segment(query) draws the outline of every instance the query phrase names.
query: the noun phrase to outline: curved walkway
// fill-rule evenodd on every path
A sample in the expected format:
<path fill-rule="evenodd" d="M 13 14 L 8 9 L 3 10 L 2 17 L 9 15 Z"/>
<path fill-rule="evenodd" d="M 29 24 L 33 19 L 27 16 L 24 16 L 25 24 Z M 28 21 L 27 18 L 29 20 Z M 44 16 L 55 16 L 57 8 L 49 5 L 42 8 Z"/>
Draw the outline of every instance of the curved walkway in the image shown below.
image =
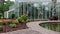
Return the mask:
<path fill-rule="evenodd" d="M 60 21 L 34 21 L 36 22 L 31 22 L 27 23 L 27 25 L 29 28 L 30 29 L 40 32 L 43 34 L 60 34 L 59 32 L 52 31 L 41 27 L 40 25 L 39 27 L 39 23 L 48 22 L 60 22 Z"/>
<path fill-rule="evenodd" d="M 20 30 L 9 32 L 4 33 L 0 33 L 1 34 L 60 34 L 59 32 L 52 31 L 41 27 L 40 25 L 39 27 L 39 23 L 48 22 L 56 22 L 54 21 L 37 21 L 35 22 L 31 22 L 27 23 L 27 26 L 30 28 L 26 29 Z M 60 21 L 56 21 L 59 22 L 60 22 Z"/>
<path fill-rule="evenodd" d="M 19 30 L 11 32 L 1 33 L 0 34 L 42 34 L 40 32 L 28 29 L 22 29 L 24 30 Z"/>

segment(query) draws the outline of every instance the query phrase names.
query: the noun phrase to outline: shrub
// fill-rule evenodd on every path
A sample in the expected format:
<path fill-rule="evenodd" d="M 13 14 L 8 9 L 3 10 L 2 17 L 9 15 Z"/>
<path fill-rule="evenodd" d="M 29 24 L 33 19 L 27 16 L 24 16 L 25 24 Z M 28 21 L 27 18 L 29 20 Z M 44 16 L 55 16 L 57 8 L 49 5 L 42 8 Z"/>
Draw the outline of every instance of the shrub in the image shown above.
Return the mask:
<path fill-rule="evenodd" d="M 13 22 L 10 24 L 18 24 L 18 22 Z"/>
<path fill-rule="evenodd" d="M 53 16 L 54 18 L 54 20 L 58 20 L 58 16 Z"/>
<path fill-rule="evenodd" d="M 10 26 L 9 24 L 10 28 L 16 28 L 16 24 L 10 24 Z"/>
<path fill-rule="evenodd" d="M 3 26 L 0 26 L 0 31 L 3 30 Z"/>
<path fill-rule="evenodd" d="M 1 16 L 0 14 L 0 18 L 1 20 Z"/>
<path fill-rule="evenodd" d="M 49 17 L 50 20 L 54 20 L 53 17 Z"/>
<path fill-rule="evenodd" d="M 3 25 L 9 24 L 8 23 L 8 22 L 4 22 Z"/>
<path fill-rule="evenodd" d="M 22 15 L 22 16 L 17 19 L 19 22 L 26 22 L 27 21 L 27 17 Z"/>
<path fill-rule="evenodd" d="M 12 19 L 14 19 L 15 15 L 16 14 L 11 14 Z"/>
<path fill-rule="evenodd" d="M 53 16 L 48 19 L 52 20 L 58 20 L 58 16 Z"/>

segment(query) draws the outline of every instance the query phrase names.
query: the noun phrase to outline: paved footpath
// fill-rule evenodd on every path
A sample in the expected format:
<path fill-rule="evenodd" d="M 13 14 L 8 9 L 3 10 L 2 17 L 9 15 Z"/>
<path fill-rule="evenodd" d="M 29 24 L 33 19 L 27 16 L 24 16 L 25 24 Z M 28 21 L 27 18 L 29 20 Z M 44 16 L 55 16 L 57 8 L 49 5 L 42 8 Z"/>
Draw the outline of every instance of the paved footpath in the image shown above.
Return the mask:
<path fill-rule="evenodd" d="M 42 34 L 40 32 L 28 29 L 22 29 L 24 30 L 13 31 L 13 32 L 1 33 L 0 34 Z"/>
<path fill-rule="evenodd" d="M 46 29 L 38 25 L 41 23 L 48 22 L 60 22 L 60 21 L 37 21 L 33 22 L 27 23 L 28 27 L 30 27 L 30 29 L 40 32 L 43 34 L 60 34 L 59 32 L 54 31 Z"/>
<path fill-rule="evenodd" d="M 31 22 L 27 23 L 27 25 L 29 28 L 28 29 L 24 29 L 11 32 L 4 33 L 0 33 L 1 34 L 60 34 L 59 32 L 52 31 L 41 27 L 40 25 L 39 27 L 39 23 L 48 22 L 56 22 L 54 21 L 34 21 L 36 22 Z M 59 20 L 58 22 L 60 22 Z"/>

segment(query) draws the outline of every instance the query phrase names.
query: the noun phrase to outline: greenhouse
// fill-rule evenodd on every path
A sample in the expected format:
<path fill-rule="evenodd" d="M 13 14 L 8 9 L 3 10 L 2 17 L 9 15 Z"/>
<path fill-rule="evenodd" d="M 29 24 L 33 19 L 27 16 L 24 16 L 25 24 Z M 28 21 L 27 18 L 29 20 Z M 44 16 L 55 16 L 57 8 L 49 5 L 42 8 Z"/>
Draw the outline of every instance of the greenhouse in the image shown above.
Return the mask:
<path fill-rule="evenodd" d="M 53 13 L 52 9 L 53 11 L 52 6 L 52 1 L 50 0 L 51 1 L 46 0 L 48 1 L 26 1 L 28 0 L 25 1 L 21 0 L 23 1 L 17 0 L 15 0 L 15 4 L 12 6 L 10 6 L 10 11 L 5 12 L 5 17 L 10 18 L 11 18 L 10 15 L 14 13 L 15 14 L 15 18 L 16 18 L 24 14 L 27 14 L 29 19 L 47 19 L 54 14 Z M 59 5 L 60 2 L 57 1 L 56 6 L 54 9 L 56 9 L 56 13 L 58 14 L 56 14 L 60 20 L 60 3 Z M 6 15 L 7 12 L 8 15 Z M 13 9 L 15 10 L 12 10 Z"/>
<path fill-rule="evenodd" d="M 0 0 L 1 1 L 2 1 L 0 4 L 0 34 L 60 34 L 60 0 Z"/>

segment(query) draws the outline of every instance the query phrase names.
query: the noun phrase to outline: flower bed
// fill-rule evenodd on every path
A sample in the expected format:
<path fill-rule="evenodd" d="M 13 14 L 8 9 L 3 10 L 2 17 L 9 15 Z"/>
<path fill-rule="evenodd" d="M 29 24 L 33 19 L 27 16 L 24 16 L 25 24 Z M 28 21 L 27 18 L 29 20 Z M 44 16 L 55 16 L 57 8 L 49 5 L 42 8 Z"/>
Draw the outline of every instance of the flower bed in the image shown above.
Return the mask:
<path fill-rule="evenodd" d="M 0 33 L 5 32 L 14 31 L 22 29 L 26 29 L 27 28 L 26 24 L 28 19 L 26 15 L 25 14 L 21 16 L 16 19 L 17 20 L 11 19 L 7 19 L 5 18 L 0 20 L 0 30 L 1 28 Z"/>
<path fill-rule="evenodd" d="M 8 20 L 4 19 L 2 20 L 0 20 L 0 33 L 8 32 L 13 31 L 24 29 L 28 28 L 27 27 L 26 24 L 23 24 L 19 23 L 15 20 L 7 19 Z"/>

